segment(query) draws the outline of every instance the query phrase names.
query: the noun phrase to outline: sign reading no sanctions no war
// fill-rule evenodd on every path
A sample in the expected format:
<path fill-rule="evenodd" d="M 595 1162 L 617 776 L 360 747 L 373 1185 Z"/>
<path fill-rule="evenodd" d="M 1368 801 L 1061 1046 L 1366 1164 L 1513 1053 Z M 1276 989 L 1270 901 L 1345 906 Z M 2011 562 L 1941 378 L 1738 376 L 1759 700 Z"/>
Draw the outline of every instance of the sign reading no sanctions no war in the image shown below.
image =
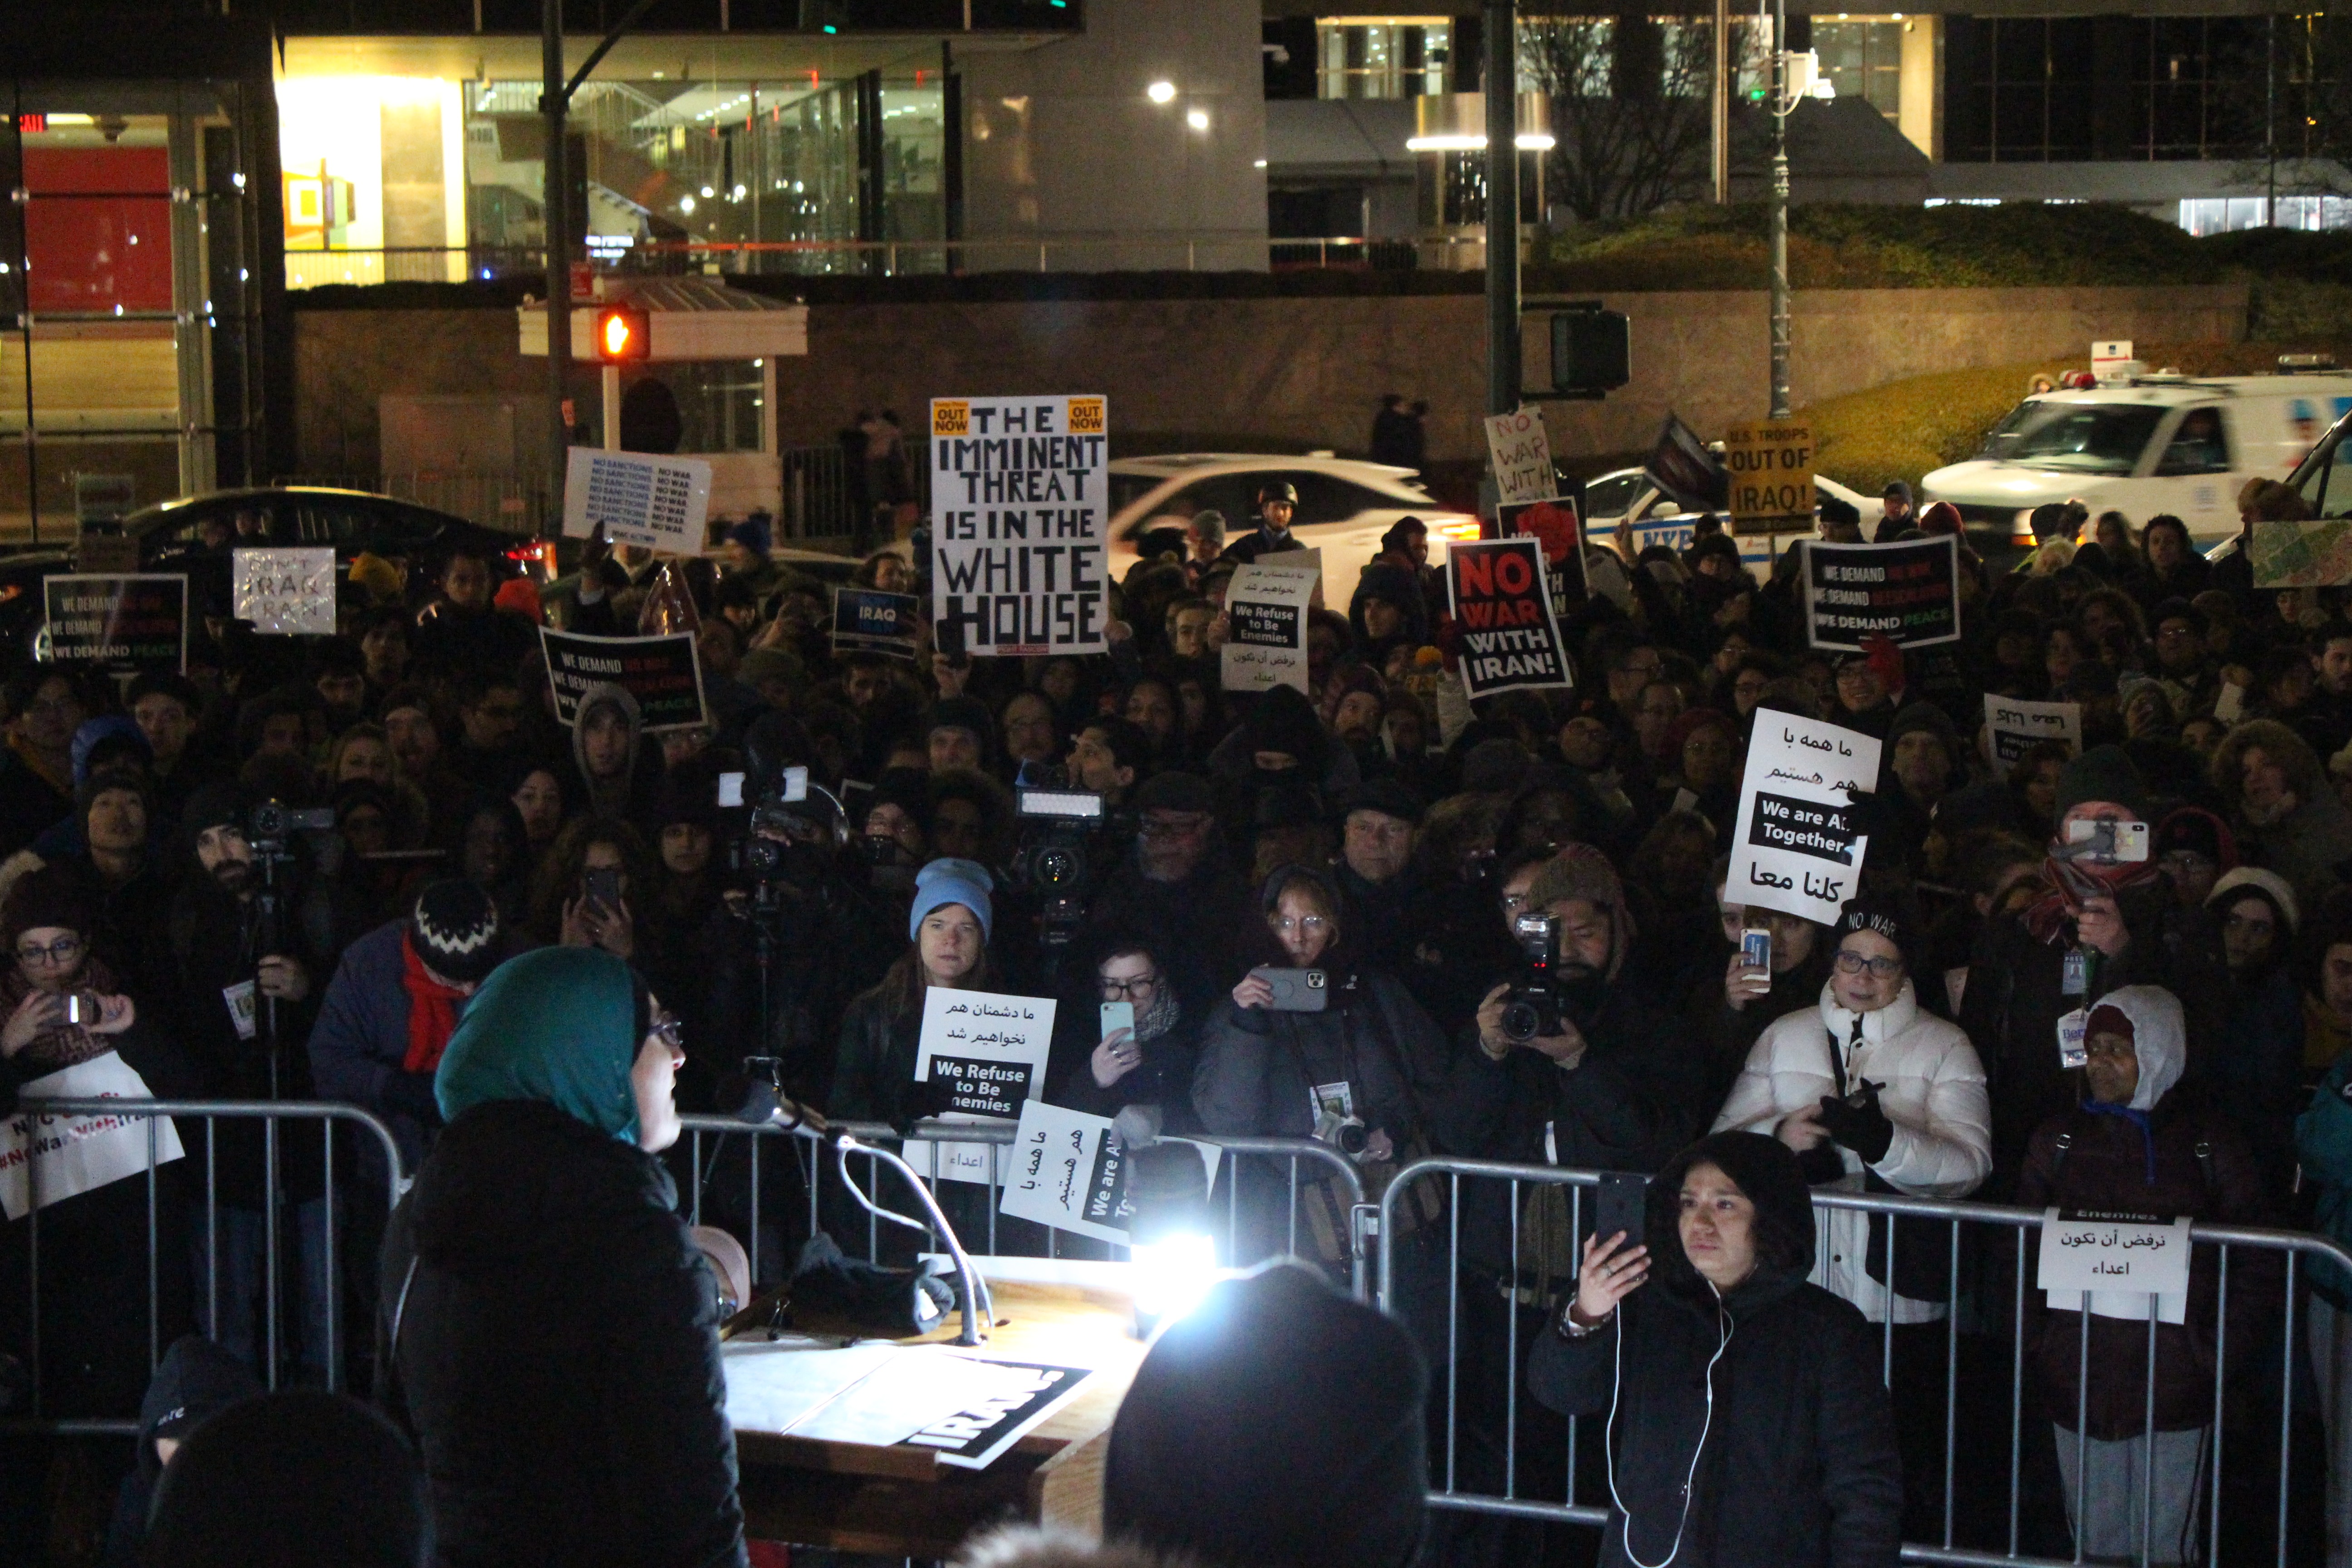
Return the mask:
<path fill-rule="evenodd" d="M 1742 421 L 1726 427 L 1723 463 L 1729 476 L 1728 506 L 1736 528 L 1811 527 L 1816 502 L 1813 477 L 1813 439 L 1809 423 L 1787 421 Z"/>
<path fill-rule="evenodd" d="M 1881 742 L 1857 731 L 1769 709 L 1756 711 L 1741 793 L 1725 900 L 1727 903 L 1765 906 L 1827 925 L 1834 922 L 1843 905 L 1857 888 L 1868 839 L 1855 828 L 1850 791 L 1873 792 L 1879 772 Z"/>
<path fill-rule="evenodd" d="M 1448 588 L 1460 642 L 1460 669 L 1472 698 L 1519 688 L 1563 687 L 1571 684 L 1546 582 L 1540 542 L 1530 537 L 1451 544 L 1445 556 Z"/>
<path fill-rule="evenodd" d="M 100 665 L 121 669 L 185 671 L 187 578 L 181 574 L 58 574 L 43 579 L 49 662 L 67 665 Z"/>
<path fill-rule="evenodd" d="M 1948 535 L 1895 544 L 1833 544 L 1810 540 L 1805 544 L 1805 595 L 1810 645 L 1816 649 L 1860 650 L 1863 637 L 1882 633 L 1900 647 L 1912 647 L 1958 641 L 1959 637 L 1958 538 Z"/>
<path fill-rule="evenodd" d="M 931 405 L 934 628 L 961 623 L 967 651 L 978 655 L 1028 656 L 1106 650 L 1108 410 L 1103 396 L 1072 396 L 935 399 Z"/>

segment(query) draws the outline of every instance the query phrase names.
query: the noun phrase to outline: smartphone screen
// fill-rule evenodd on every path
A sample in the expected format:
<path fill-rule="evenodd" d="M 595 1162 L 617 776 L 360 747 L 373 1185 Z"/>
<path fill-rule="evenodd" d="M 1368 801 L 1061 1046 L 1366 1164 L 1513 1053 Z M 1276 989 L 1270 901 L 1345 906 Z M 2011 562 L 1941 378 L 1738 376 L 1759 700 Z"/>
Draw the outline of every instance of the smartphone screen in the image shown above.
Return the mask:
<path fill-rule="evenodd" d="M 1770 965 L 1771 949 L 1771 935 L 1769 929 L 1748 928 L 1742 931 L 1741 946 L 1741 960 L 1744 967 L 1768 969 Z"/>
<path fill-rule="evenodd" d="M 601 905 L 609 911 L 616 911 L 620 903 L 619 873 L 613 868 L 586 870 L 583 874 L 583 889 L 587 898 Z"/>
<path fill-rule="evenodd" d="M 1129 1001 L 1102 1003 L 1100 1008 L 1101 1020 L 1099 1038 L 1107 1039 L 1114 1031 L 1122 1028 L 1132 1029 L 1135 1020 L 1134 1005 Z"/>
<path fill-rule="evenodd" d="M 725 772 L 719 774 L 717 805 L 722 808 L 740 807 L 743 804 L 742 792 L 745 775 L 742 772 Z"/>

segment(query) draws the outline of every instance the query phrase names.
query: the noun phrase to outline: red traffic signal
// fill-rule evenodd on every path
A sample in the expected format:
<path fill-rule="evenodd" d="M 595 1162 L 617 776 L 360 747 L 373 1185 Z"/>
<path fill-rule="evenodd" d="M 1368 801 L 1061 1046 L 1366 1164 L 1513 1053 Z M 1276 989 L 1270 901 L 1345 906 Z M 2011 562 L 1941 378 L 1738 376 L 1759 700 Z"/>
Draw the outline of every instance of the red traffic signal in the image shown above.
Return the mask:
<path fill-rule="evenodd" d="M 644 361 L 650 357 L 650 325 L 648 313 L 639 306 L 610 305 L 598 308 L 595 328 L 596 358 L 604 363 Z"/>

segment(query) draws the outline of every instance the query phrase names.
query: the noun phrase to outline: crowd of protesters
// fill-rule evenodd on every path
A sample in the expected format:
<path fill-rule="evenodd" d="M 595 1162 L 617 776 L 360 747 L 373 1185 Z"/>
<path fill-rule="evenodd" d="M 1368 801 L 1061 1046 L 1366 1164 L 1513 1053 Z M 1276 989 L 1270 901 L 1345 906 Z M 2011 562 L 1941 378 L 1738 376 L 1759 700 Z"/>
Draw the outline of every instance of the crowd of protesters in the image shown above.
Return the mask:
<path fill-rule="evenodd" d="M 1885 1506 L 1864 1520 L 1797 1498 L 1776 1539 L 1847 1542 L 1768 1560 L 1863 1563 L 1941 1513 L 1947 1315 L 1993 1266 L 1886 1256 L 1885 1226 L 1804 1205 L 1804 1185 L 2316 1227 L 2352 1241 L 2352 626 L 2336 591 L 2255 590 L 2242 552 L 2209 563 L 2179 521 L 2045 508 L 2027 562 L 1996 574 L 1962 544 L 1959 643 L 1837 654 L 1809 648 L 1795 551 L 1759 581 L 1710 519 L 1685 549 L 1589 546 L 1590 597 L 1565 625 L 1578 685 L 1467 700 L 1425 530 L 1398 523 L 1346 597 L 1310 613 L 1307 689 L 1223 690 L 1223 596 L 1238 564 L 1292 547 L 1293 497 L 1270 486 L 1255 518 L 1171 518 L 1113 591 L 1107 654 L 1023 659 L 835 651 L 830 590 L 773 558 L 756 519 L 707 562 L 591 547 L 578 572 L 543 585 L 482 554 L 352 565 L 336 637 L 268 638 L 212 613 L 191 637 L 185 671 L 111 683 L 39 665 L 10 674 L 0 787 L 1 1093 L 113 1049 L 160 1095 L 343 1100 L 383 1119 L 415 1173 L 455 1111 L 443 1058 L 501 963 L 535 948 L 594 950 L 664 1009 L 684 1110 L 729 1110 L 747 1056 L 777 1058 L 788 1090 L 836 1116 L 903 1123 L 932 1108 L 913 1075 L 925 989 L 939 984 L 1058 998 L 1047 1099 L 1101 1114 L 1151 1104 L 1169 1131 L 1344 1140 L 1371 1188 L 1428 1152 L 1668 1175 L 1648 1256 L 1685 1210 L 1746 1204 L 1735 1270 L 1685 1222 L 1661 1301 L 1626 1324 L 1628 1366 L 1735 1321 L 1759 1346 L 1895 1345 L 1893 1418 L 1844 1383 L 1792 1391 L 1876 1447 L 1832 1467 Z M 42 1211 L 38 1371 L 48 1415 L 129 1416 L 147 1383 L 149 1345 L 201 1329 L 249 1369 L 262 1350 L 265 1205 L 282 1205 L 288 1374 L 320 1382 L 333 1340 L 324 1238 L 332 1226 L 370 1304 L 387 1215 L 381 1151 L 356 1138 L 331 1213 L 318 1142 L 289 1138 L 266 1182 L 261 1133 L 224 1121 L 205 1155 L 158 1178 L 162 1288 L 150 1322 L 144 1184 L 102 1188 Z M 1833 927 L 1743 905 L 1726 873 L 1748 738 L 1772 710 L 1832 721 L 1884 742 L 1861 888 Z M 2086 1552 L 2132 1549 L 2149 1363 L 2143 1329 L 2048 1308 L 2032 1290 L 2022 1322 L 2041 1455 Z M 2199 1535 L 2215 1364 L 2244 1365 L 2278 1314 L 2275 1254 L 2234 1257 L 2224 1342 L 2211 1249 L 2199 1248 L 2186 1316 L 2157 1334 L 2155 1562 L 2177 1561 Z M 591 686 L 562 723 L 535 631 L 541 622 L 591 635 L 688 629 L 698 638 L 707 721 L 654 731 L 623 687 Z M 1560 1410 L 1591 1409 L 1627 1281 L 1590 1247 L 1558 1263 L 1534 1392 Z M 1107 806 L 1075 889 L 1042 885 L 1020 784 L 1096 791 Z M 2078 703 L 2081 747 L 2045 743 L 1997 768 L 1982 732 L 1984 694 Z M 2352 1379 L 2352 1279 L 2305 1270 L 2309 1376 L 2325 1391 Z M 1497 1279 L 1555 1217 L 1465 1199 L 1461 1267 Z M 1506 1027 L 1528 912 L 1552 919 L 1559 1016 L 1531 1036 Z M 20 1384 L 34 1352 L 22 1222 L 0 1252 L 0 1346 Z M 1878 538 L 1959 533 L 1959 514 L 1895 487 Z M 925 595 L 921 536 L 866 559 L 856 585 Z M 2075 826 L 2146 823 L 2146 859 L 2082 858 Z M 1322 971 L 1328 1006 L 1282 1008 L 1266 966 Z M 1327 1204 L 1298 1248 L 1337 1258 L 1348 1216 Z M 1618 1478 L 1669 1515 L 1675 1477 Z M 2061 1064 L 2060 1020 L 2079 1014 L 2085 1068 Z M 1826 501 L 1822 535 L 1858 541 L 1861 519 Z M 1961 1338 L 2010 1332 L 2006 1293 Z M 1752 1432 L 1738 1439 L 1760 1476 L 1785 1460 Z M 1132 1003 L 1133 1026 L 1100 1034 L 1098 1002 Z M 2293 505 L 2255 485 L 2249 518 Z M 1644 1556 L 1680 1535 L 1641 1524 Z"/>

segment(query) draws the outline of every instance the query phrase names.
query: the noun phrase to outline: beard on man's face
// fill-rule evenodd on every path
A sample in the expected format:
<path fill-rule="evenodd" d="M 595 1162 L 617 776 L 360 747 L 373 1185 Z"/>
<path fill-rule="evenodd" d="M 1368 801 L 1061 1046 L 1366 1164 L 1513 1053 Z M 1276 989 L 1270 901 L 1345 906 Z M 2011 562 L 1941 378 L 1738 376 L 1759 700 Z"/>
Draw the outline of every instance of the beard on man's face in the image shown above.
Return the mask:
<path fill-rule="evenodd" d="M 253 869 L 249 862 L 234 858 L 222 860 L 212 869 L 211 876 L 225 891 L 241 896 L 252 886 Z"/>

